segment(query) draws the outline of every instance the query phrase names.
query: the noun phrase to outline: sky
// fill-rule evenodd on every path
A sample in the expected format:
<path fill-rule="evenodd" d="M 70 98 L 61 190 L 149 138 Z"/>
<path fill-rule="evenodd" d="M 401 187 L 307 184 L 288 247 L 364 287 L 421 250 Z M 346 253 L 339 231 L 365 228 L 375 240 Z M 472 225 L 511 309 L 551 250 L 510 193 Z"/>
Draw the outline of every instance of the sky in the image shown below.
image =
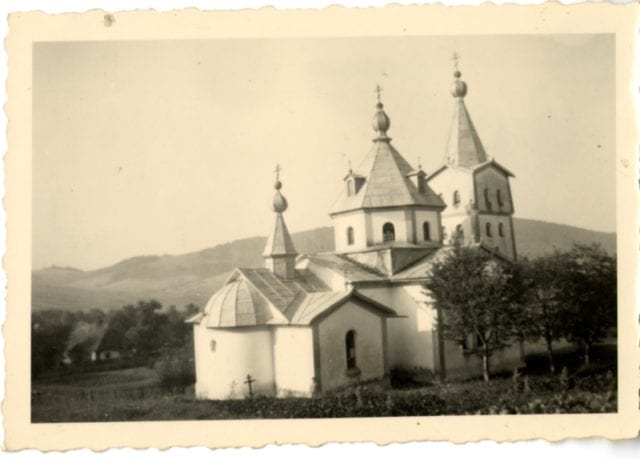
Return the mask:
<path fill-rule="evenodd" d="M 271 209 L 275 165 L 280 163 L 284 194 L 290 205 L 284 217 L 291 232 L 331 225 L 328 210 L 340 192 L 350 160 L 356 167 L 371 147 L 376 84 L 380 84 L 394 145 L 413 166 L 419 161 L 428 174 L 442 163 L 454 105 L 449 89 L 453 79 L 452 52 L 460 54 L 459 68 L 469 88 L 465 102 L 487 153 L 514 173 L 512 188 L 516 216 L 566 224 L 599 231 L 615 231 L 615 49 L 613 35 L 478 36 L 287 39 L 237 39 L 162 41 L 54 42 L 34 45 L 33 87 L 32 260 L 34 269 L 54 265 L 93 270 L 135 255 L 187 253 L 236 239 L 268 234 L 275 218 Z"/>

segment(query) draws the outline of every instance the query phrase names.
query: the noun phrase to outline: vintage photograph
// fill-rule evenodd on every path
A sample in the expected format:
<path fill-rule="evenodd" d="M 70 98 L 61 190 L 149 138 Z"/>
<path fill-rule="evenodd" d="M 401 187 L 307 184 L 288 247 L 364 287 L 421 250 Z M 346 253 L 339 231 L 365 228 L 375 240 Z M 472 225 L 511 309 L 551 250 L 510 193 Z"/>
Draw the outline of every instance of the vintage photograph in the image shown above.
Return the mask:
<path fill-rule="evenodd" d="M 19 13 L 9 18 L 7 102 L 9 152 L 5 155 L 7 232 L 7 309 L 4 327 L 6 395 L 2 406 L 7 449 L 65 450 L 75 448 L 257 447 L 287 443 L 317 446 L 332 442 L 396 443 L 431 440 L 460 441 L 635 437 L 639 429 L 637 276 L 638 174 L 633 102 L 633 9 L 604 5 L 520 7 L 488 6 L 479 8 L 399 7 L 365 9 L 126 12 L 93 11 L 80 14 Z"/>
<path fill-rule="evenodd" d="M 211 419 L 355 417 L 617 412 L 615 133 L 614 35 L 558 35 L 82 42 L 40 42 L 33 47 L 33 212 L 31 310 L 31 419 L 33 423 Z"/>

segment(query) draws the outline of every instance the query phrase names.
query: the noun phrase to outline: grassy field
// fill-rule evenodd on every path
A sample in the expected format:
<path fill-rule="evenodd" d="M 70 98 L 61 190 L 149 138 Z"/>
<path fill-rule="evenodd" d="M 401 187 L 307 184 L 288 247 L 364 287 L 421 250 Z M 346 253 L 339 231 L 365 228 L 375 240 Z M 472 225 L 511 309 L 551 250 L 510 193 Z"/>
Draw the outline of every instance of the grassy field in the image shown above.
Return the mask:
<path fill-rule="evenodd" d="M 308 399 L 279 399 L 263 397 L 244 400 L 199 401 L 194 398 L 192 387 L 179 395 L 160 390 L 154 371 L 144 367 L 59 377 L 36 381 L 33 385 L 32 422 L 91 422 L 106 421 L 279 418 L 386 416 L 538 413 L 583 413 L 616 411 L 617 391 L 615 345 L 594 348 L 593 363 L 588 368 L 580 367 L 579 358 L 574 352 L 557 356 L 558 367 L 567 366 L 568 372 L 564 375 L 547 375 L 545 356 L 535 356 L 528 359 L 526 371 L 520 375 L 499 375 L 488 383 L 479 380 L 405 384 L 390 388 L 380 385 L 361 386 Z"/>

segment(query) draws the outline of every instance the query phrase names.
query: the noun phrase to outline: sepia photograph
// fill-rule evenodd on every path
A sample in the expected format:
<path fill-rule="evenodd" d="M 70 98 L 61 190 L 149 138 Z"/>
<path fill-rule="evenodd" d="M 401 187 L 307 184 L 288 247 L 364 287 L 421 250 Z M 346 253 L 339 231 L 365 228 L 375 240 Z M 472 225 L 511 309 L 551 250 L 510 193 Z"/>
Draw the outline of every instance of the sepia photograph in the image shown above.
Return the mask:
<path fill-rule="evenodd" d="M 612 35 L 548 36 L 234 40 L 170 42 L 37 43 L 34 47 L 32 366 L 32 422 L 139 420 L 616 412 L 616 297 L 614 43 Z"/>
<path fill-rule="evenodd" d="M 634 320 L 621 314 L 621 275 L 620 207 L 619 68 L 616 33 L 460 33 L 452 34 L 372 34 L 329 36 L 247 36 L 34 40 L 30 45 L 30 151 L 28 155 L 29 222 L 26 294 L 22 295 L 28 395 L 27 422 L 33 426 L 136 425 L 149 421 L 374 420 L 446 419 L 449 424 L 532 418 L 548 415 L 570 424 L 571 414 L 596 417 L 622 414 L 620 325 Z M 129 18 L 97 13 L 102 34 L 122 26 Z"/>

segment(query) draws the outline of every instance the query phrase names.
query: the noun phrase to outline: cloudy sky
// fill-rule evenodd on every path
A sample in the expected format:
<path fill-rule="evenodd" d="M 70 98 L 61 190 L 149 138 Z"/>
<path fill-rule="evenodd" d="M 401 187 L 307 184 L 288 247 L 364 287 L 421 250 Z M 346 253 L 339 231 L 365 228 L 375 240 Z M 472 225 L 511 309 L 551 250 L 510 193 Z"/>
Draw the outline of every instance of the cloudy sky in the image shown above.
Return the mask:
<path fill-rule="evenodd" d="M 615 231 L 615 123 L 614 38 L 606 35 L 568 36 L 477 36 L 378 38 L 40 43 L 34 47 L 33 224 L 33 268 L 54 264 L 88 269 L 104 266 L 134 255 L 184 253 L 242 237 L 268 234 L 273 218 L 270 208 L 274 164 L 281 163 L 283 190 L 291 205 L 285 216 L 291 232 L 329 225 L 328 209 L 337 196 L 350 159 L 356 166 L 370 148 L 376 84 L 383 86 L 382 98 L 392 123 L 389 133 L 396 148 L 415 166 L 419 156 L 427 173 L 442 161 L 454 104 L 449 91 L 453 72 L 452 52 L 461 54 L 459 66 L 470 89 L 465 101 L 487 152 L 517 175 L 512 184 L 517 217 L 538 219 L 602 231 Z"/>

